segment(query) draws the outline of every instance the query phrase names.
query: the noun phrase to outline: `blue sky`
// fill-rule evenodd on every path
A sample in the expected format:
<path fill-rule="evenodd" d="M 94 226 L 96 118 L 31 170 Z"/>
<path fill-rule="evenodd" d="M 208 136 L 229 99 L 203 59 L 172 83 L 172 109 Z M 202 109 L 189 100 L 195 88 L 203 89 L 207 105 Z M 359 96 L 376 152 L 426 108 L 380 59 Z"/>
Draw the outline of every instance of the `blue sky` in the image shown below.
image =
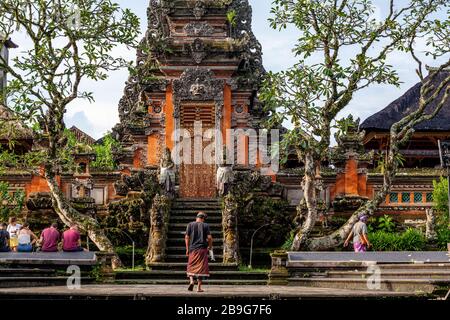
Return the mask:
<path fill-rule="evenodd" d="M 84 82 L 84 89 L 94 93 L 95 103 L 90 103 L 84 100 L 75 101 L 69 108 L 66 117 L 67 126 L 75 125 L 95 138 L 100 138 L 118 122 L 118 103 L 123 93 L 124 85 L 129 73 L 125 70 L 112 72 L 108 80 L 101 82 Z M 267 20 L 270 16 L 271 0 L 249 0 L 253 8 L 253 31 L 263 47 L 263 57 L 264 65 L 267 70 L 278 71 L 288 68 L 297 61 L 291 50 L 295 44 L 298 34 L 295 29 L 279 32 L 270 28 Z M 364 119 L 383 108 L 400 96 L 410 87 L 419 81 L 415 72 L 416 65 L 409 56 L 399 53 L 395 53 L 388 62 L 395 66 L 403 83 L 400 88 L 383 85 L 373 86 L 358 93 L 342 116 L 351 113 L 355 116 Z M 142 31 L 146 30 L 147 24 L 146 12 L 149 0 L 116 0 L 121 6 L 129 8 L 141 18 Z M 135 60 L 135 52 L 126 48 L 118 48 L 116 54 L 131 60 Z M 386 0 L 375 0 L 377 7 L 376 14 L 383 15 L 383 11 L 386 10 Z M 13 39 L 24 48 L 20 34 Z"/>

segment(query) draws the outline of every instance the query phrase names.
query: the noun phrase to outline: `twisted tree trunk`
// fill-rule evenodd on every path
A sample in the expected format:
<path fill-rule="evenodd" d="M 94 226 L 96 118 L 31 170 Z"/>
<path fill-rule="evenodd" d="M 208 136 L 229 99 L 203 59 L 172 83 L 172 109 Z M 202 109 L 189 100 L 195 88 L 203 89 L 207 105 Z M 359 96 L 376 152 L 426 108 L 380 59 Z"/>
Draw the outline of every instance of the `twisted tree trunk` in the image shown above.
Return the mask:
<path fill-rule="evenodd" d="M 304 196 L 307 207 L 307 216 L 305 221 L 301 227 L 297 232 L 294 239 L 291 250 L 298 251 L 302 249 L 305 245 L 307 241 L 310 237 L 310 234 L 314 227 L 316 223 L 317 217 L 317 205 L 316 182 L 316 164 L 311 153 L 307 153 L 304 158 L 305 160 L 304 192 Z"/>
<path fill-rule="evenodd" d="M 369 216 L 373 215 L 380 204 L 384 202 L 388 193 L 389 193 L 398 169 L 398 164 L 396 161 L 395 156 L 399 151 L 397 140 L 397 135 L 391 133 L 391 144 L 383 176 L 383 185 L 380 191 L 378 191 L 374 198 L 369 201 L 355 212 L 342 227 L 329 235 L 316 238 L 308 239 L 305 245 L 306 249 L 313 251 L 321 251 L 333 249 L 339 246 L 342 246 L 345 240 L 350 233 L 354 225 L 359 219 L 359 215 L 364 213 Z"/>
<path fill-rule="evenodd" d="M 63 194 L 57 182 L 54 174 L 52 174 L 50 170 L 46 170 L 45 175 L 50 190 L 53 206 L 60 219 L 68 226 L 72 223 L 76 223 L 82 231 L 86 232 L 95 245 L 102 251 L 114 254 L 113 255 L 112 263 L 114 268 L 119 268 L 122 264 L 120 258 L 115 252 L 112 244 L 105 234 L 97 220 L 89 216 L 80 213 L 72 207 Z"/>

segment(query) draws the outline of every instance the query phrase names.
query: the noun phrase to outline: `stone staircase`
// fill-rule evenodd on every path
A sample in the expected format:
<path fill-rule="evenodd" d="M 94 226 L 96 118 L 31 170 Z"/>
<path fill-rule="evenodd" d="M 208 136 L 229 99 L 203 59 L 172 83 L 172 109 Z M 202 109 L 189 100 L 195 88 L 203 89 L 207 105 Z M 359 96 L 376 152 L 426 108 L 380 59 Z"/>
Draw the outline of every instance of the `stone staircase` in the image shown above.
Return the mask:
<path fill-rule="evenodd" d="M 15 266 L 0 266 L 0 288 L 36 287 L 57 286 L 66 286 L 69 275 L 63 270 L 54 269 L 50 267 L 43 265 L 39 267 L 33 266 Z M 90 284 L 96 281 L 92 278 L 87 270 L 82 270 L 81 277 L 81 284 Z"/>
<path fill-rule="evenodd" d="M 441 294 L 447 292 L 450 286 L 450 263 L 426 263 L 422 264 L 408 263 L 389 263 L 385 264 L 376 264 L 380 271 L 379 290 L 401 292 L 422 292 L 430 294 Z M 358 290 L 368 290 L 370 286 L 374 284 L 374 272 L 369 270 L 367 266 L 362 266 L 339 265 L 332 266 L 315 261 L 314 265 L 310 264 L 302 268 L 298 267 L 291 273 L 288 281 L 290 286 L 315 287 Z"/>
<path fill-rule="evenodd" d="M 184 237 L 186 229 L 188 223 L 195 221 L 196 216 L 199 211 L 204 211 L 208 216 L 206 221 L 209 225 L 214 242 L 214 249 L 216 261 L 221 262 L 223 258 L 223 244 L 222 217 L 220 204 L 216 199 L 206 200 L 201 199 L 201 200 L 190 199 L 188 200 L 177 200 L 173 203 L 170 216 L 168 234 L 166 253 L 166 262 L 175 262 L 186 263 L 187 261 Z"/>
<path fill-rule="evenodd" d="M 150 271 L 121 271 L 115 273 L 115 284 L 188 284 L 186 273 L 187 258 L 184 239 L 186 228 L 188 223 L 194 221 L 198 212 L 203 210 L 208 216 L 206 221 L 209 225 L 213 239 L 213 243 L 216 262 L 209 262 L 211 276 L 210 280 L 205 281 L 205 284 L 216 285 L 263 285 L 267 284 L 267 274 L 263 272 L 239 272 L 237 264 L 223 264 L 223 240 L 221 206 L 217 199 L 177 199 L 172 205 L 169 223 L 168 235 L 166 251 L 166 261 L 162 263 L 154 263 L 149 266 Z"/>

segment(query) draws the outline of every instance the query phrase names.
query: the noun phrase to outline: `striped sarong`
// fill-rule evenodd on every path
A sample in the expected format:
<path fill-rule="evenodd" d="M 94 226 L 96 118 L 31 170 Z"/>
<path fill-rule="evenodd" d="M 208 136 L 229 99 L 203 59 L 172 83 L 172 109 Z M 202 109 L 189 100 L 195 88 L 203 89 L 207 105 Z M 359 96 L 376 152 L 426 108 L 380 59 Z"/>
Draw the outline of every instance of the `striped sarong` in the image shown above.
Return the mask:
<path fill-rule="evenodd" d="M 210 275 L 209 271 L 208 256 L 208 249 L 198 249 L 193 251 L 189 253 L 189 256 L 187 270 L 187 277 L 209 277 Z"/>

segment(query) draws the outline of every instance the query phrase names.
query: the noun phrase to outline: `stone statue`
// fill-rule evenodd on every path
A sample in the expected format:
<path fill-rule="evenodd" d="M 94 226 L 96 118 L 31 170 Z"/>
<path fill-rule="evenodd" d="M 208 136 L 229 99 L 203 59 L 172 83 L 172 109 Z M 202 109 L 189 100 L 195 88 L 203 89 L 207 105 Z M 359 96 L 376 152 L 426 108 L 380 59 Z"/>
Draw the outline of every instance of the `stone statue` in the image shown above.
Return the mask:
<path fill-rule="evenodd" d="M 194 85 L 193 83 L 190 89 L 190 93 L 194 96 L 201 96 L 205 94 L 205 85 L 201 83 L 199 78 L 196 78 Z"/>
<path fill-rule="evenodd" d="M 175 172 L 174 165 L 173 161 L 171 157 L 171 152 L 169 148 L 166 148 L 161 158 L 160 165 L 160 169 L 159 182 L 163 189 L 166 194 L 169 195 L 174 196 L 175 192 Z"/>
<path fill-rule="evenodd" d="M 232 183 L 234 179 L 233 170 L 231 165 L 223 164 L 219 166 L 218 166 L 216 179 L 217 187 L 220 196 L 223 196 L 227 194 L 228 194 L 230 184 Z"/>
<path fill-rule="evenodd" d="M 426 225 L 426 239 L 431 241 L 436 240 L 437 236 L 435 229 L 435 222 L 436 218 L 435 213 L 433 208 L 431 208 L 426 210 L 426 218 L 427 216 Z"/>
<path fill-rule="evenodd" d="M 148 113 L 147 105 L 146 100 L 146 95 L 144 91 L 142 91 L 139 97 L 139 99 L 135 107 L 135 113 L 140 115 Z"/>

